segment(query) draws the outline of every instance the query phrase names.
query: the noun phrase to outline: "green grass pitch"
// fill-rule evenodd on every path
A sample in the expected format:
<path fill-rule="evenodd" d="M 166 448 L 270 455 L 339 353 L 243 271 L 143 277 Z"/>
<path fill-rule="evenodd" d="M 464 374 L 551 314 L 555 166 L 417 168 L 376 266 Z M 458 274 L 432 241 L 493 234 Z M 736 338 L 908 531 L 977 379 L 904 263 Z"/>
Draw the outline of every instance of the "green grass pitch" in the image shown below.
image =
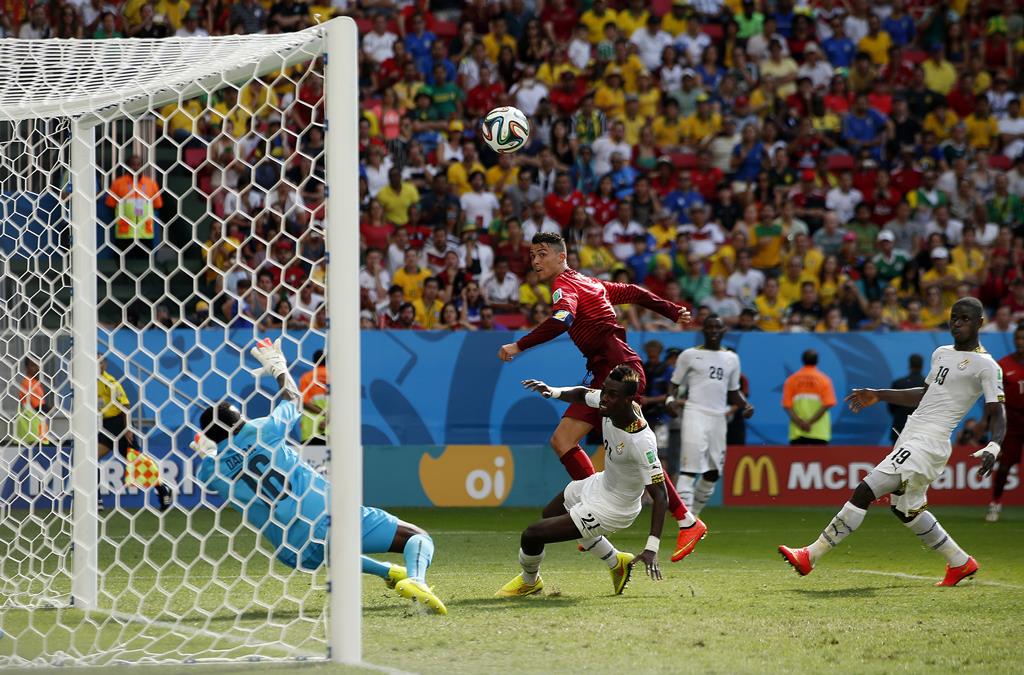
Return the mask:
<path fill-rule="evenodd" d="M 823 560 L 812 575 L 800 579 L 774 550 L 778 544 L 803 545 L 812 540 L 833 514 L 833 509 L 708 509 L 709 535 L 684 563 L 669 564 L 668 522 L 661 558 L 666 580 L 657 584 L 637 573 L 622 597 L 612 596 L 607 568 L 569 543 L 550 546 L 541 571 L 546 585 L 542 596 L 511 600 L 493 598 L 493 593 L 517 572 L 518 531 L 538 516 L 536 509 L 398 509 L 395 514 L 430 530 L 438 548 L 427 580 L 450 608 L 447 618 L 422 614 L 374 577 L 363 577 L 364 657 L 370 663 L 410 672 L 445 673 L 524 672 L 663 672 L 748 673 L 824 670 L 857 673 L 924 672 L 1020 673 L 1023 653 L 1019 636 L 1024 599 L 1024 509 L 1008 509 L 1000 523 L 984 523 L 982 508 L 936 508 L 934 512 L 946 528 L 982 565 L 977 577 L 954 589 L 933 588 L 945 565 L 883 508 L 873 508 L 861 529 Z M 309 651 L 316 648 L 308 633 L 326 601 L 322 593 L 263 579 L 270 563 L 257 555 L 244 566 L 236 562 L 205 567 L 196 560 L 220 558 L 227 548 L 250 554 L 255 543 L 248 533 L 230 543 L 214 534 L 202 542 L 181 536 L 181 515 L 170 517 L 164 535 L 149 539 L 149 560 L 166 561 L 171 552 L 192 562 L 191 580 L 172 567 L 139 565 L 142 549 L 104 552 L 104 583 L 123 592 L 121 611 L 141 613 L 158 606 L 181 612 L 196 602 L 211 618 L 190 623 L 205 630 L 189 639 L 190 650 L 206 644 L 220 656 L 240 657 L 248 647 L 215 639 L 241 629 Z M 177 643 L 150 630 L 110 622 L 70 638 L 53 625 L 54 610 L 7 610 L 0 615 L 0 655 L 39 653 L 44 634 L 50 647 L 72 639 L 100 649 L 111 644 L 174 651 Z M 645 510 L 633 528 L 612 538 L 617 547 L 634 552 L 644 544 L 649 520 Z M 301 667 L 267 664 L 254 672 L 351 672 L 331 665 L 308 663 Z M 162 575 L 167 591 L 145 593 L 145 573 Z M 118 513 L 108 517 L 108 533 L 127 532 L 128 520 Z M 213 525 L 214 514 L 196 514 L 192 524 Z M 269 626 L 261 604 L 274 605 L 275 617 Z M 137 533 L 153 525 L 144 517 L 134 522 Z M 229 666 L 219 672 L 253 671 L 253 666 Z M 280 600 L 282 594 L 306 598 L 303 603 Z M 213 586 L 203 584 L 204 574 L 222 580 Z M 230 526 L 233 515 L 224 511 L 217 517 Z M 155 668 L 146 672 L 182 672 L 182 668 Z M 74 611 L 64 613 L 64 622 L 74 622 Z M 201 666 L 185 672 L 209 671 Z"/>

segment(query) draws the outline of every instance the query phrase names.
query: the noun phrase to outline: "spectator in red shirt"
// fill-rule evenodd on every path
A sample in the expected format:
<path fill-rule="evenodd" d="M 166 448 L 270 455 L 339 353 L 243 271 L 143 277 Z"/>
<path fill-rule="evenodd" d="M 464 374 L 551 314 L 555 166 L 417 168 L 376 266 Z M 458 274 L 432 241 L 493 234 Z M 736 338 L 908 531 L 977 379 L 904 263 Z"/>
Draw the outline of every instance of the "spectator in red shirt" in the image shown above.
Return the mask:
<path fill-rule="evenodd" d="M 573 209 L 577 206 L 584 204 L 585 200 L 582 194 L 578 190 L 573 190 L 568 173 L 559 172 L 555 180 L 553 192 L 545 197 L 545 208 L 548 215 L 564 229 L 568 226 L 571 219 Z"/>
<path fill-rule="evenodd" d="M 702 149 L 697 156 L 697 165 L 691 172 L 691 180 L 693 185 L 702 196 L 710 203 L 715 199 L 718 188 L 724 178 L 723 171 L 711 165 L 712 157 L 710 150 Z"/>
<path fill-rule="evenodd" d="M 968 116 L 974 111 L 975 103 L 975 96 L 973 82 L 973 77 L 968 73 L 964 73 L 960 78 L 957 85 L 947 96 L 947 102 L 949 106 L 961 120 Z"/>
<path fill-rule="evenodd" d="M 555 43 L 568 44 L 572 37 L 572 33 L 578 22 L 578 17 L 574 8 L 565 0 L 552 0 L 551 4 L 546 4 L 540 16 L 544 29 L 549 38 Z"/>
<path fill-rule="evenodd" d="M 617 211 L 618 202 L 615 196 L 614 184 L 611 176 L 605 175 L 599 180 L 596 192 L 588 196 L 586 202 L 586 208 L 591 215 L 595 223 L 602 227 L 615 218 Z"/>
<path fill-rule="evenodd" d="M 549 95 L 549 100 L 560 115 L 567 116 L 573 115 L 578 109 L 586 92 L 586 81 L 582 78 L 578 78 L 573 71 L 566 69 L 560 74 L 558 83 Z"/>
<path fill-rule="evenodd" d="M 466 110 L 472 117 L 481 117 L 492 109 L 497 106 L 500 99 L 506 92 L 504 84 L 500 79 L 495 77 L 493 71 L 489 65 L 480 66 L 479 83 L 467 92 L 466 105 Z"/>
<path fill-rule="evenodd" d="M 659 197 L 663 199 L 670 193 L 674 191 L 678 188 L 678 184 L 677 173 L 670 157 L 665 155 L 658 158 L 655 175 L 651 178 L 651 187 L 657 193 Z"/>
<path fill-rule="evenodd" d="M 507 239 L 496 247 L 494 255 L 506 258 L 508 262 L 509 271 L 521 279 L 525 278 L 526 273 L 530 267 L 530 244 L 524 238 L 521 223 L 518 218 L 511 218 L 506 222 Z"/>

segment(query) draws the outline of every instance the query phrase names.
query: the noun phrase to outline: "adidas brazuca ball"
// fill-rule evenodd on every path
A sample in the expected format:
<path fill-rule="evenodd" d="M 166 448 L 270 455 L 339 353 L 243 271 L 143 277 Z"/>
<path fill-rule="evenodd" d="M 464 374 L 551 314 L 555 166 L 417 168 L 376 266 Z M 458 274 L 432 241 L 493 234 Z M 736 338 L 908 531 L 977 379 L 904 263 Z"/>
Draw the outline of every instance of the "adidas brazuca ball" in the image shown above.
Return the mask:
<path fill-rule="evenodd" d="M 518 151 L 527 143 L 530 133 L 530 127 L 529 122 L 525 114 L 517 108 L 509 106 L 494 108 L 485 116 L 481 124 L 482 139 L 495 151 L 499 153 L 510 153 Z"/>

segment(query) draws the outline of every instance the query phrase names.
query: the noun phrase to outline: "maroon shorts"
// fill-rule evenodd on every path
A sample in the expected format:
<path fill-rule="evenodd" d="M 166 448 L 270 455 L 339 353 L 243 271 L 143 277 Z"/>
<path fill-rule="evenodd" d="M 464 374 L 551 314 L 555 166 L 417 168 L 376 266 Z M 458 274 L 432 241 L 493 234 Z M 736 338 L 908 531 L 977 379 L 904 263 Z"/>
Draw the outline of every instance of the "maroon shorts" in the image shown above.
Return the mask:
<path fill-rule="evenodd" d="M 602 416 L 599 409 L 593 408 L 583 403 L 572 403 L 562 416 L 586 422 L 595 428 L 600 428 Z M 594 389 L 600 389 L 608 375 L 618 364 L 614 366 L 609 366 L 593 372 L 592 380 L 588 386 Z M 639 401 L 646 387 L 646 381 L 641 362 L 627 362 L 628 365 L 639 373 L 639 384 L 635 400 Z"/>
<path fill-rule="evenodd" d="M 1024 447 L 1024 430 L 1019 429 L 1006 434 L 1001 449 L 1000 457 L 998 459 L 998 463 L 1008 466 L 1012 466 L 1021 462 L 1022 454 L 1022 447 Z"/>

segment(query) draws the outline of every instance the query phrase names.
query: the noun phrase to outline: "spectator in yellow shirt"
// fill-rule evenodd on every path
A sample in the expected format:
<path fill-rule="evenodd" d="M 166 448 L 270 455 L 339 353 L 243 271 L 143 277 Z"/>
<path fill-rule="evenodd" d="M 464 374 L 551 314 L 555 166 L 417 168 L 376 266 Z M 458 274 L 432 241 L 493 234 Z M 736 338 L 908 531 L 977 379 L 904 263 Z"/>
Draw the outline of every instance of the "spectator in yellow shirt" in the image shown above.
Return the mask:
<path fill-rule="evenodd" d="M 591 44 L 595 45 L 602 41 L 604 34 L 604 28 L 605 24 L 610 22 L 617 23 L 618 14 L 614 9 L 608 8 L 608 0 L 594 0 L 592 7 L 581 15 L 580 22 L 586 26 L 588 31 L 588 39 Z"/>
<path fill-rule="evenodd" d="M 721 129 L 722 125 L 721 114 L 712 111 L 709 95 L 702 93 L 697 96 L 697 109 L 694 114 L 684 119 L 683 124 L 683 134 L 690 147 L 699 148 L 706 146 Z"/>
<path fill-rule="evenodd" d="M 664 15 L 662 19 L 662 29 L 677 39 L 681 35 L 686 31 L 688 24 L 688 19 L 692 14 L 692 9 L 688 0 L 673 0 L 670 12 Z"/>
<path fill-rule="evenodd" d="M 957 72 L 952 63 L 945 58 L 943 44 L 935 43 L 931 48 L 931 55 L 921 64 L 924 74 L 925 84 L 928 89 L 943 96 L 947 95 L 952 89 L 957 79 Z"/>
<path fill-rule="evenodd" d="M 944 97 L 938 99 L 935 104 L 935 108 L 926 114 L 922 127 L 924 132 L 931 132 L 935 134 L 937 141 L 943 141 L 949 138 L 953 129 L 960 121 L 957 115 L 949 107 Z"/>
<path fill-rule="evenodd" d="M 893 45 L 890 35 L 886 31 L 881 29 L 881 22 L 878 16 L 872 12 L 868 17 L 868 33 L 858 42 L 858 49 L 868 54 L 873 64 L 881 67 L 889 64 L 889 51 Z"/>
<path fill-rule="evenodd" d="M 782 251 L 784 240 L 784 234 L 782 226 L 775 219 L 775 210 L 771 204 L 765 204 L 761 210 L 761 221 L 749 231 L 749 244 L 754 253 L 752 257 L 752 263 L 754 267 L 762 271 L 771 271 L 778 270 L 782 264 Z"/>
<path fill-rule="evenodd" d="M 476 171 L 486 174 L 486 169 L 478 159 L 476 147 L 472 140 L 466 140 L 463 144 L 463 162 L 454 162 L 448 167 L 447 178 L 453 194 L 459 197 L 472 189 L 469 182 L 469 177 Z"/>
<path fill-rule="evenodd" d="M 420 265 L 421 261 L 419 252 L 414 249 L 410 248 L 405 251 L 405 261 L 403 266 L 394 273 L 392 283 L 402 288 L 404 297 L 407 301 L 420 299 L 423 295 L 424 284 L 426 279 L 432 276 L 431 271 Z"/>
<path fill-rule="evenodd" d="M 931 255 L 933 266 L 921 278 L 921 285 L 926 294 L 925 309 L 928 309 L 927 294 L 933 287 L 940 290 L 942 303 L 947 310 L 958 299 L 957 288 L 964 279 L 963 273 L 956 267 L 949 263 L 949 252 L 945 247 L 939 246 L 932 250 Z"/>
<path fill-rule="evenodd" d="M 624 78 L 620 69 L 612 66 L 605 71 L 603 82 L 596 87 L 594 99 L 595 106 L 605 114 L 607 118 L 619 117 L 624 113 L 626 93 L 623 87 Z"/>
<path fill-rule="evenodd" d="M 398 226 L 405 226 L 409 220 L 409 207 L 419 202 L 420 198 L 418 190 L 412 183 L 401 181 L 401 169 L 394 167 L 388 171 L 388 183 L 378 193 L 376 198 L 384 208 L 384 217 L 386 221 Z"/>
<path fill-rule="evenodd" d="M 655 119 L 658 115 L 662 98 L 662 93 L 661 89 L 655 82 L 651 73 L 645 69 L 639 73 L 638 80 L 638 92 L 636 95 L 639 101 L 639 114 L 649 120 Z"/>
<path fill-rule="evenodd" d="M 818 280 L 815 276 L 804 270 L 803 263 L 800 258 L 793 256 L 788 259 L 784 274 L 779 277 L 779 297 L 787 306 L 801 299 L 802 287 L 804 283 L 811 282 L 817 290 Z"/>
<path fill-rule="evenodd" d="M 520 285 L 519 294 L 519 302 L 521 307 L 525 309 L 531 307 L 537 303 L 551 304 L 551 292 L 547 285 L 540 283 L 538 273 L 530 267 L 526 274 L 524 282 Z"/>
<path fill-rule="evenodd" d="M 769 277 L 765 282 L 762 292 L 755 300 L 755 304 L 758 314 L 757 326 L 763 331 L 775 333 L 783 329 L 783 319 L 788 307 L 779 297 L 779 283 L 777 279 Z"/>
<path fill-rule="evenodd" d="M 500 198 L 506 188 L 516 183 L 519 167 L 514 164 L 513 155 L 506 153 L 498 154 L 498 162 L 485 172 L 485 181 L 488 187 Z"/>
<path fill-rule="evenodd" d="M 155 6 L 156 14 L 163 15 L 166 21 L 172 28 L 172 32 L 176 31 L 182 26 L 185 16 L 191 7 L 189 0 L 159 0 Z"/>
<path fill-rule="evenodd" d="M 511 48 L 513 52 L 517 51 L 517 44 L 514 38 L 508 34 L 506 19 L 500 15 L 491 20 L 491 31 L 483 37 L 481 41 L 484 46 L 488 59 L 493 63 L 498 62 L 498 57 L 502 47 L 507 46 Z"/>
<path fill-rule="evenodd" d="M 584 244 L 581 248 L 579 253 L 581 269 L 587 275 L 606 280 L 610 280 L 612 269 L 619 261 L 604 242 L 601 228 L 596 226 L 589 229 L 585 235 Z"/>
<path fill-rule="evenodd" d="M 647 229 L 648 234 L 654 241 L 653 249 L 657 251 L 669 249 L 679 236 L 677 229 L 677 222 L 674 214 L 670 211 L 665 209 L 661 209 L 654 216 L 654 221 Z"/>
<path fill-rule="evenodd" d="M 438 278 L 431 276 L 424 279 L 422 297 L 411 301 L 415 312 L 415 321 L 426 330 L 430 330 L 438 328 L 441 322 L 441 311 L 444 305 L 439 296 L 440 287 Z"/>
<path fill-rule="evenodd" d="M 167 105 L 160 109 L 160 116 L 164 121 L 164 128 L 170 136 L 180 143 L 198 134 L 200 121 L 202 120 L 205 108 L 196 97 L 180 103 L 176 102 Z"/>
<path fill-rule="evenodd" d="M 935 330 L 940 328 L 948 322 L 949 306 L 943 300 L 943 295 L 938 286 L 933 286 L 925 292 L 925 301 L 920 311 L 920 324 L 922 329 L 927 330 Z"/>
<path fill-rule="evenodd" d="M 682 147 L 685 135 L 684 120 L 679 116 L 680 108 L 678 101 L 674 98 L 669 97 L 664 100 L 664 115 L 655 118 L 652 127 L 657 145 L 664 151 L 669 152 Z"/>
<path fill-rule="evenodd" d="M 976 227 L 970 223 L 963 227 L 961 243 L 951 251 L 952 265 L 963 273 L 965 281 L 973 285 L 981 284 L 984 280 L 987 260 L 983 249 L 978 245 Z"/>
<path fill-rule="evenodd" d="M 975 111 L 963 119 L 963 121 L 967 134 L 968 141 L 974 149 L 990 149 L 994 140 L 1000 135 L 997 120 L 990 114 L 990 103 L 986 95 L 980 94 L 975 97 Z"/>
<path fill-rule="evenodd" d="M 621 34 L 628 37 L 633 35 L 634 32 L 647 25 L 648 17 L 650 16 L 649 11 L 645 7 L 649 3 L 645 0 L 630 0 L 629 6 L 626 10 L 618 12 L 617 23 Z"/>

